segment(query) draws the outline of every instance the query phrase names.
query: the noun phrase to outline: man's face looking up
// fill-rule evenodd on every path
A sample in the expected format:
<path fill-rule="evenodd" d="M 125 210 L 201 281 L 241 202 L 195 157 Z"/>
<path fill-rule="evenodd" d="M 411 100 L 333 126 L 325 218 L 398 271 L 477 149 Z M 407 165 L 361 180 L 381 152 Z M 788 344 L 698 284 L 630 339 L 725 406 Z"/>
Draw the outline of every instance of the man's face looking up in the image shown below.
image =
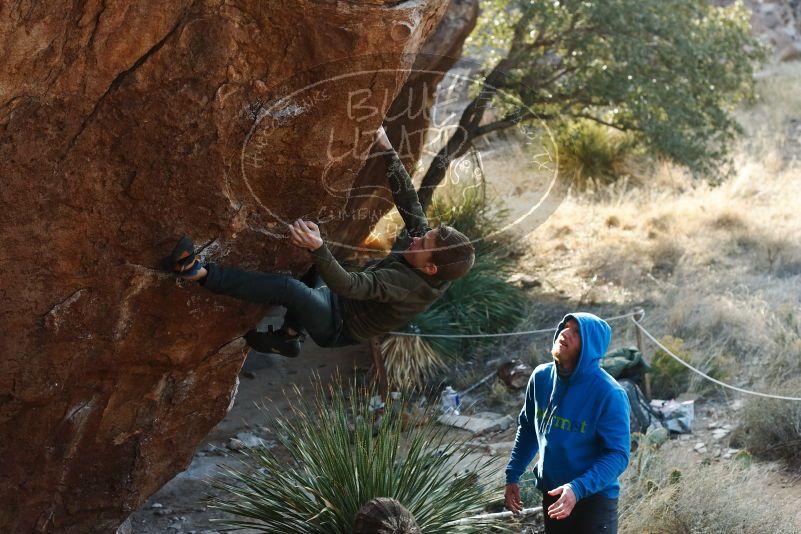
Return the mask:
<path fill-rule="evenodd" d="M 552 348 L 552 354 L 556 362 L 562 367 L 569 370 L 575 368 L 581 351 L 581 342 L 579 326 L 578 322 L 574 319 L 569 319 L 563 328 L 559 333 Z"/>
<path fill-rule="evenodd" d="M 421 237 L 414 237 L 411 244 L 404 253 L 404 257 L 408 263 L 414 267 L 423 271 L 430 275 L 436 274 L 437 270 L 436 265 L 433 264 L 432 259 L 433 252 L 437 245 L 437 230 L 429 230 L 426 234 Z"/>

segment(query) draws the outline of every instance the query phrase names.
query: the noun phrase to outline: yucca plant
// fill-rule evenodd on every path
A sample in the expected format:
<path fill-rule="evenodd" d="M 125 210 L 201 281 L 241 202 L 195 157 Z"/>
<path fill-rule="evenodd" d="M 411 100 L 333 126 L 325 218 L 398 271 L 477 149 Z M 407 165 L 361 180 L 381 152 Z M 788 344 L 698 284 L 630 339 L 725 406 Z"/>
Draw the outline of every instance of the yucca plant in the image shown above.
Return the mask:
<path fill-rule="evenodd" d="M 460 330 L 453 324 L 449 312 L 445 310 L 430 310 L 416 317 L 414 321 L 406 326 L 405 332 L 413 335 L 389 335 L 384 338 L 381 346 L 389 384 L 392 389 L 399 390 L 422 389 L 436 373 L 454 361 L 458 354 L 461 343 L 459 339 L 451 338 L 431 338 L 417 336 L 423 333 L 433 333 L 450 335 L 459 334 Z"/>
<path fill-rule="evenodd" d="M 451 327 L 462 334 L 496 333 L 513 329 L 521 319 L 525 295 L 520 289 L 506 282 L 510 272 L 509 268 L 491 255 L 476 258 L 476 263 L 467 275 L 453 282 L 443 297 L 433 304 L 428 313 L 449 315 Z M 470 343 L 476 343 L 474 338 Z"/>
<path fill-rule="evenodd" d="M 479 483 L 489 464 L 486 460 L 470 463 L 466 470 L 467 448 L 447 438 L 445 427 L 422 421 L 410 421 L 402 405 L 387 405 L 385 414 L 378 422 L 370 404 L 370 391 L 353 392 L 348 400 L 340 387 L 328 387 L 328 395 L 318 383 L 313 401 L 304 401 L 297 390 L 298 399 L 289 413 L 278 418 L 276 424 L 280 442 L 291 458 L 290 464 L 266 449 L 251 449 L 248 454 L 252 465 L 247 468 L 224 468 L 224 473 L 211 484 L 224 494 L 210 499 L 210 506 L 231 514 L 232 518 L 219 520 L 228 528 L 254 528 L 257 532 L 291 534 L 352 534 L 356 514 L 365 503 L 376 497 L 394 498 L 410 511 L 423 532 L 430 534 L 487 532 L 490 525 L 486 522 L 460 526 L 447 526 L 450 521 L 481 511 L 497 497 L 493 491 Z"/>
<path fill-rule="evenodd" d="M 512 247 L 508 237 L 496 235 L 508 213 L 500 201 L 487 197 L 485 190 L 481 184 L 474 184 L 445 191 L 435 198 L 430 211 L 432 219 L 456 227 L 472 238 L 476 251 L 476 260 L 472 269 L 463 277 L 453 282 L 443 297 L 433 304 L 431 308 L 416 320 L 433 329 L 447 329 L 463 334 L 494 333 L 513 328 L 521 317 L 520 311 L 525 299 L 524 294 L 516 287 L 505 282 L 515 265 L 509 254 Z"/>
<path fill-rule="evenodd" d="M 387 378 L 390 388 L 396 390 L 406 390 L 416 385 L 420 386 L 430 379 L 435 371 L 445 366 L 445 358 L 435 349 L 433 345 L 423 338 L 416 336 L 391 335 L 386 337 L 381 346 L 382 352 L 387 373 Z"/>
<path fill-rule="evenodd" d="M 477 257 L 483 257 L 490 253 L 502 254 L 508 251 L 508 242 L 496 235 L 509 215 L 509 211 L 502 202 L 489 196 L 483 181 L 439 188 L 428 210 L 428 218 L 433 225 L 446 224 L 454 227 L 470 237 L 476 250 Z"/>

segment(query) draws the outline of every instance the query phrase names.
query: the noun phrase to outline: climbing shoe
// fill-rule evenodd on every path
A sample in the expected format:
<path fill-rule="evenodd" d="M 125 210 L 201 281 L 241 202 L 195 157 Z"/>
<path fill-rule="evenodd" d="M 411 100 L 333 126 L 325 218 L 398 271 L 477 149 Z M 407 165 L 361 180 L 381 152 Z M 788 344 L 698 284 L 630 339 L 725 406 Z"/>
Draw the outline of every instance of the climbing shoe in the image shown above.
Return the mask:
<path fill-rule="evenodd" d="M 260 332 L 254 329 L 245 334 L 244 338 L 248 345 L 254 350 L 261 353 L 271 353 L 293 358 L 299 356 L 305 337 L 302 333 L 292 336 L 286 333 L 284 329 L 274 330 L 272 326 L 268 326 L 268 332 Z"/>
<path fill-rule="evenodd" d="M 194 245 L 192 239 L 188 235 L 184 235 L 178 242 L 169 256 L 164 260 L 165 268 L 183 278 L 190 278 L 196 275 L 203 266 L 203 263 L 194 251 Z"/>

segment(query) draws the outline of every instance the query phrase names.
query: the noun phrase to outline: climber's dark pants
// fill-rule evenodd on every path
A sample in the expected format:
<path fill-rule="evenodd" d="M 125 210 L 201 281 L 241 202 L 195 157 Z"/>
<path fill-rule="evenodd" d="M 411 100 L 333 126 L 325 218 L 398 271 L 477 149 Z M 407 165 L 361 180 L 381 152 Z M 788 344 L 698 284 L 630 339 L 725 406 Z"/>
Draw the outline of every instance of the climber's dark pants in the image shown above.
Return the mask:
<path fill-rule="evenodd" d="M 545 534 L 617 534 L 618 528 L 618 500 L 607 498 L 600 494 L 595 494 L 580 500 L 567 518 L 559 520 L 549 519 L 547 512 L 548 508 L 559 498 L 545 494 L 543 496 L 543 509 L 545 529 Z"/>
<path fill-rule="evenodd" d="M 284 325 L 298 331 L 305 330 L 318 345 L 325 347 L 336 347 L 355 343 L 346 333 L 341 315 L 337 296 L 313 274 L 304 278 L 308 284 L 286 275 L 281 274 L 243 271 L 235 268 L 222 267 L 212 263 L 205 266 L 209 274 L 200 282 L 206 289 L 252 303 L 283 306 L 287 308 Z"/>

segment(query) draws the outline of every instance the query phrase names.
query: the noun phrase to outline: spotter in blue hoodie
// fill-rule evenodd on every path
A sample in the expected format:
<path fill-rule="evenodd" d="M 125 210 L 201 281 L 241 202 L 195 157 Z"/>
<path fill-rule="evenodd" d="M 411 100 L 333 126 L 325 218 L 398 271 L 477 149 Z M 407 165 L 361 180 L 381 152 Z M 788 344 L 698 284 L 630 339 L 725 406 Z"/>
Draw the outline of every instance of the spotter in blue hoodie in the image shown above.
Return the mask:
<path fill-rule="evenodd" d="M 541 365 L 534 370 L 527 386 L 525 402 L 518 419 L 518 428 L 514 446 L 506 470 L 506 484 L 517 483 L 536 453 L 540 453 L 535 470 L 537 488 L 544 493 L 569 482 L 577 500 L 599 493 L 607 498 L 613 499 L 619 496 L 618 478 L 628 465 L 630 449 L 629 405 L 625 390 L 599 366 L 611 339 L 611 329 L 605 321 L 590 313 L 574 313 L 565 316 L 558 327 L 554 343 L 569 318 L 578 321 L 581 341 L 581 350 L 577 364 L 568 380 L 558 376 L 554 362 Z"/>

